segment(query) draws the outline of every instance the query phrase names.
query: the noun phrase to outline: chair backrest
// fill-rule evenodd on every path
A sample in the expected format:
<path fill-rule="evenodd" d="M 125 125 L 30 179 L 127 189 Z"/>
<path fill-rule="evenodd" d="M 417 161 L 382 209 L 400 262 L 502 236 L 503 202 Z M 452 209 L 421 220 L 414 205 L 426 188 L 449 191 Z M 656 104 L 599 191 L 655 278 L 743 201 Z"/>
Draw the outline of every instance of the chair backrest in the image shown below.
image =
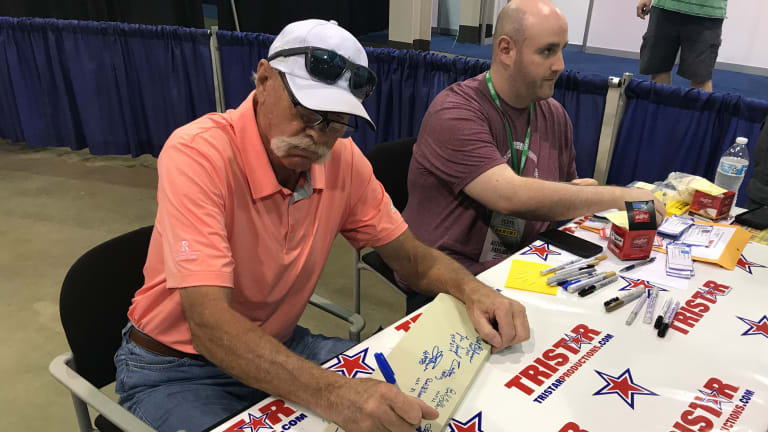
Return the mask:
<path fill-rule="evenodd" d="M 372 166 L 376 178 L 380 181 L 391 198 L 395 207 L 402 212 L 405 208 L 408 198 L 407 181 L 410 162 L 416 137 L 410 137 L 398 140 L 381 143 L 370 149 L 366 155 Z"/>
<path fill-rule="evenodd" d="M 114 355 L 121 343 L 121 329 L 128 323 L 127 312 L 134 294 L 144 283 L 143 271 L 153 227 L 148 226 L 124 234 L 100 244 L 84 254 L 72 265 L 63 282 L 60 297 L 60 314 L 63 327 L 74 358 L 75 367 L 80 375 L 99 388 L 115 380 Z"/>

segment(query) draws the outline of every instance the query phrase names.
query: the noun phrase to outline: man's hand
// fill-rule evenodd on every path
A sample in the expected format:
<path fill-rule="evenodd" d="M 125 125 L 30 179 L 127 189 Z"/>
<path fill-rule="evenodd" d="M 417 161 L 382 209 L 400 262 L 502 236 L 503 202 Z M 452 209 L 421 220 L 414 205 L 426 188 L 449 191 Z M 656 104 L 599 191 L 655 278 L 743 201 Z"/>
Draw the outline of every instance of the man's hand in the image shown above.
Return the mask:
<path fill-rule="evenodd" d="M 365 432 L 392 431 L 413 432 L 420 423 L 422 419 L 433 420 L 439 416 L 439 412 L 420 399 L 404 394 L 393 385 L 376 380 L 363 378 L 345 380 L 344 384 L 333 390 L 333 394 L 328 396 L 337 400 L 335 404 L 335 414 L 329 418 L 348 432 Z"/>
<path fill-rule="evenodd" d="M 639 1 L 636 7 L 637 15 L 640 18 L 644 20 L 646 16 L 650 13 L 650 11 L 652 0 L 639 0 Z"/>
<path fill-rule="evenodd" d="M 600 184 L 595 179 L 591 178 L 575 178 L 577 179 L 573 179 L 570 183 L 575 185 L 582 186 L 596 186 Z"/>
<path fill-rule="evenodd" d="M 469 317 L 481 337 L 492 346 L 491 352 L 495 353 L 509 346 L 523 342 L 529 339 L 530 331 L 525 307 L 517 301 L 510 299 L 491 289 L 483 289 L 474 291 L 466 296 L 465 303 Z"/>

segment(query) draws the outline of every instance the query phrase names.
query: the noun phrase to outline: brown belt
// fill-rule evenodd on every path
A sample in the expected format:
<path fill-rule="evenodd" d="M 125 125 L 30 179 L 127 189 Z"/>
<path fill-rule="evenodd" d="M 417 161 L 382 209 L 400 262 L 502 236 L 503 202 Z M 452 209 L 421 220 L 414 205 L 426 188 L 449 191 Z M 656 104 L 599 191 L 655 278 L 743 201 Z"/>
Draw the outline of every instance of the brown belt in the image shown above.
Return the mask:
<path fill-rule="evenodd" d="M 154 339 L 148 335 L 140 331 L 134 327 L 131 327 L 128 338 L 138 346 L 146 350 L 156 354 L 178 358 L 188 358 L 200 361 L 207 361 L 204 357 L 198 354 L 191 354 L 180 351 L 166 345 Z"/>

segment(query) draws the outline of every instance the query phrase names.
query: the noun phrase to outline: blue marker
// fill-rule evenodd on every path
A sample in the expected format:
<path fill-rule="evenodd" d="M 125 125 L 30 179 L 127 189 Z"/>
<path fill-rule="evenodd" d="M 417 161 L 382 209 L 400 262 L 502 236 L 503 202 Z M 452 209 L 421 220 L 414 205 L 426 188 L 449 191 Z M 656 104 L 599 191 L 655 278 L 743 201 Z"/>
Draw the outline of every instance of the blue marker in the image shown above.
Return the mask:
<path fill-rule="evenodd" d="M 395 385 L 400 391 L 400 388 L 397 384 L 394 373 L 390 365 L 383 354 L 380 352 L 374 353 L 374 358 L 377 364 L 379 369 L 386 381 L 386 382 Z"/>

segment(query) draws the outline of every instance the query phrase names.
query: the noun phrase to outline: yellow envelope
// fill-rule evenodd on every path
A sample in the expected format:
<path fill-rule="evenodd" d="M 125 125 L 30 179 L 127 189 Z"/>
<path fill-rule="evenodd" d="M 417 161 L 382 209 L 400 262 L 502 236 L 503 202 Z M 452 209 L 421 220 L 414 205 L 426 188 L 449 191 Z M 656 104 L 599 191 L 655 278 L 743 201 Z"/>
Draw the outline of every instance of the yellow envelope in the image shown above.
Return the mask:
<path fill-rule="evenodd" d="M 546 282 L 548 276 L 541 276 L 540 271 L 552 267 L 551 265 L 547 264 L 533 262 L 520 260 L 513 260 L 511 264 L 508 276 L 504 287 L 509 288 L 536 292 L 551 295 L 556 295 L 559 288 L 558 286 L 553 287 L 549 286 Z"/>

